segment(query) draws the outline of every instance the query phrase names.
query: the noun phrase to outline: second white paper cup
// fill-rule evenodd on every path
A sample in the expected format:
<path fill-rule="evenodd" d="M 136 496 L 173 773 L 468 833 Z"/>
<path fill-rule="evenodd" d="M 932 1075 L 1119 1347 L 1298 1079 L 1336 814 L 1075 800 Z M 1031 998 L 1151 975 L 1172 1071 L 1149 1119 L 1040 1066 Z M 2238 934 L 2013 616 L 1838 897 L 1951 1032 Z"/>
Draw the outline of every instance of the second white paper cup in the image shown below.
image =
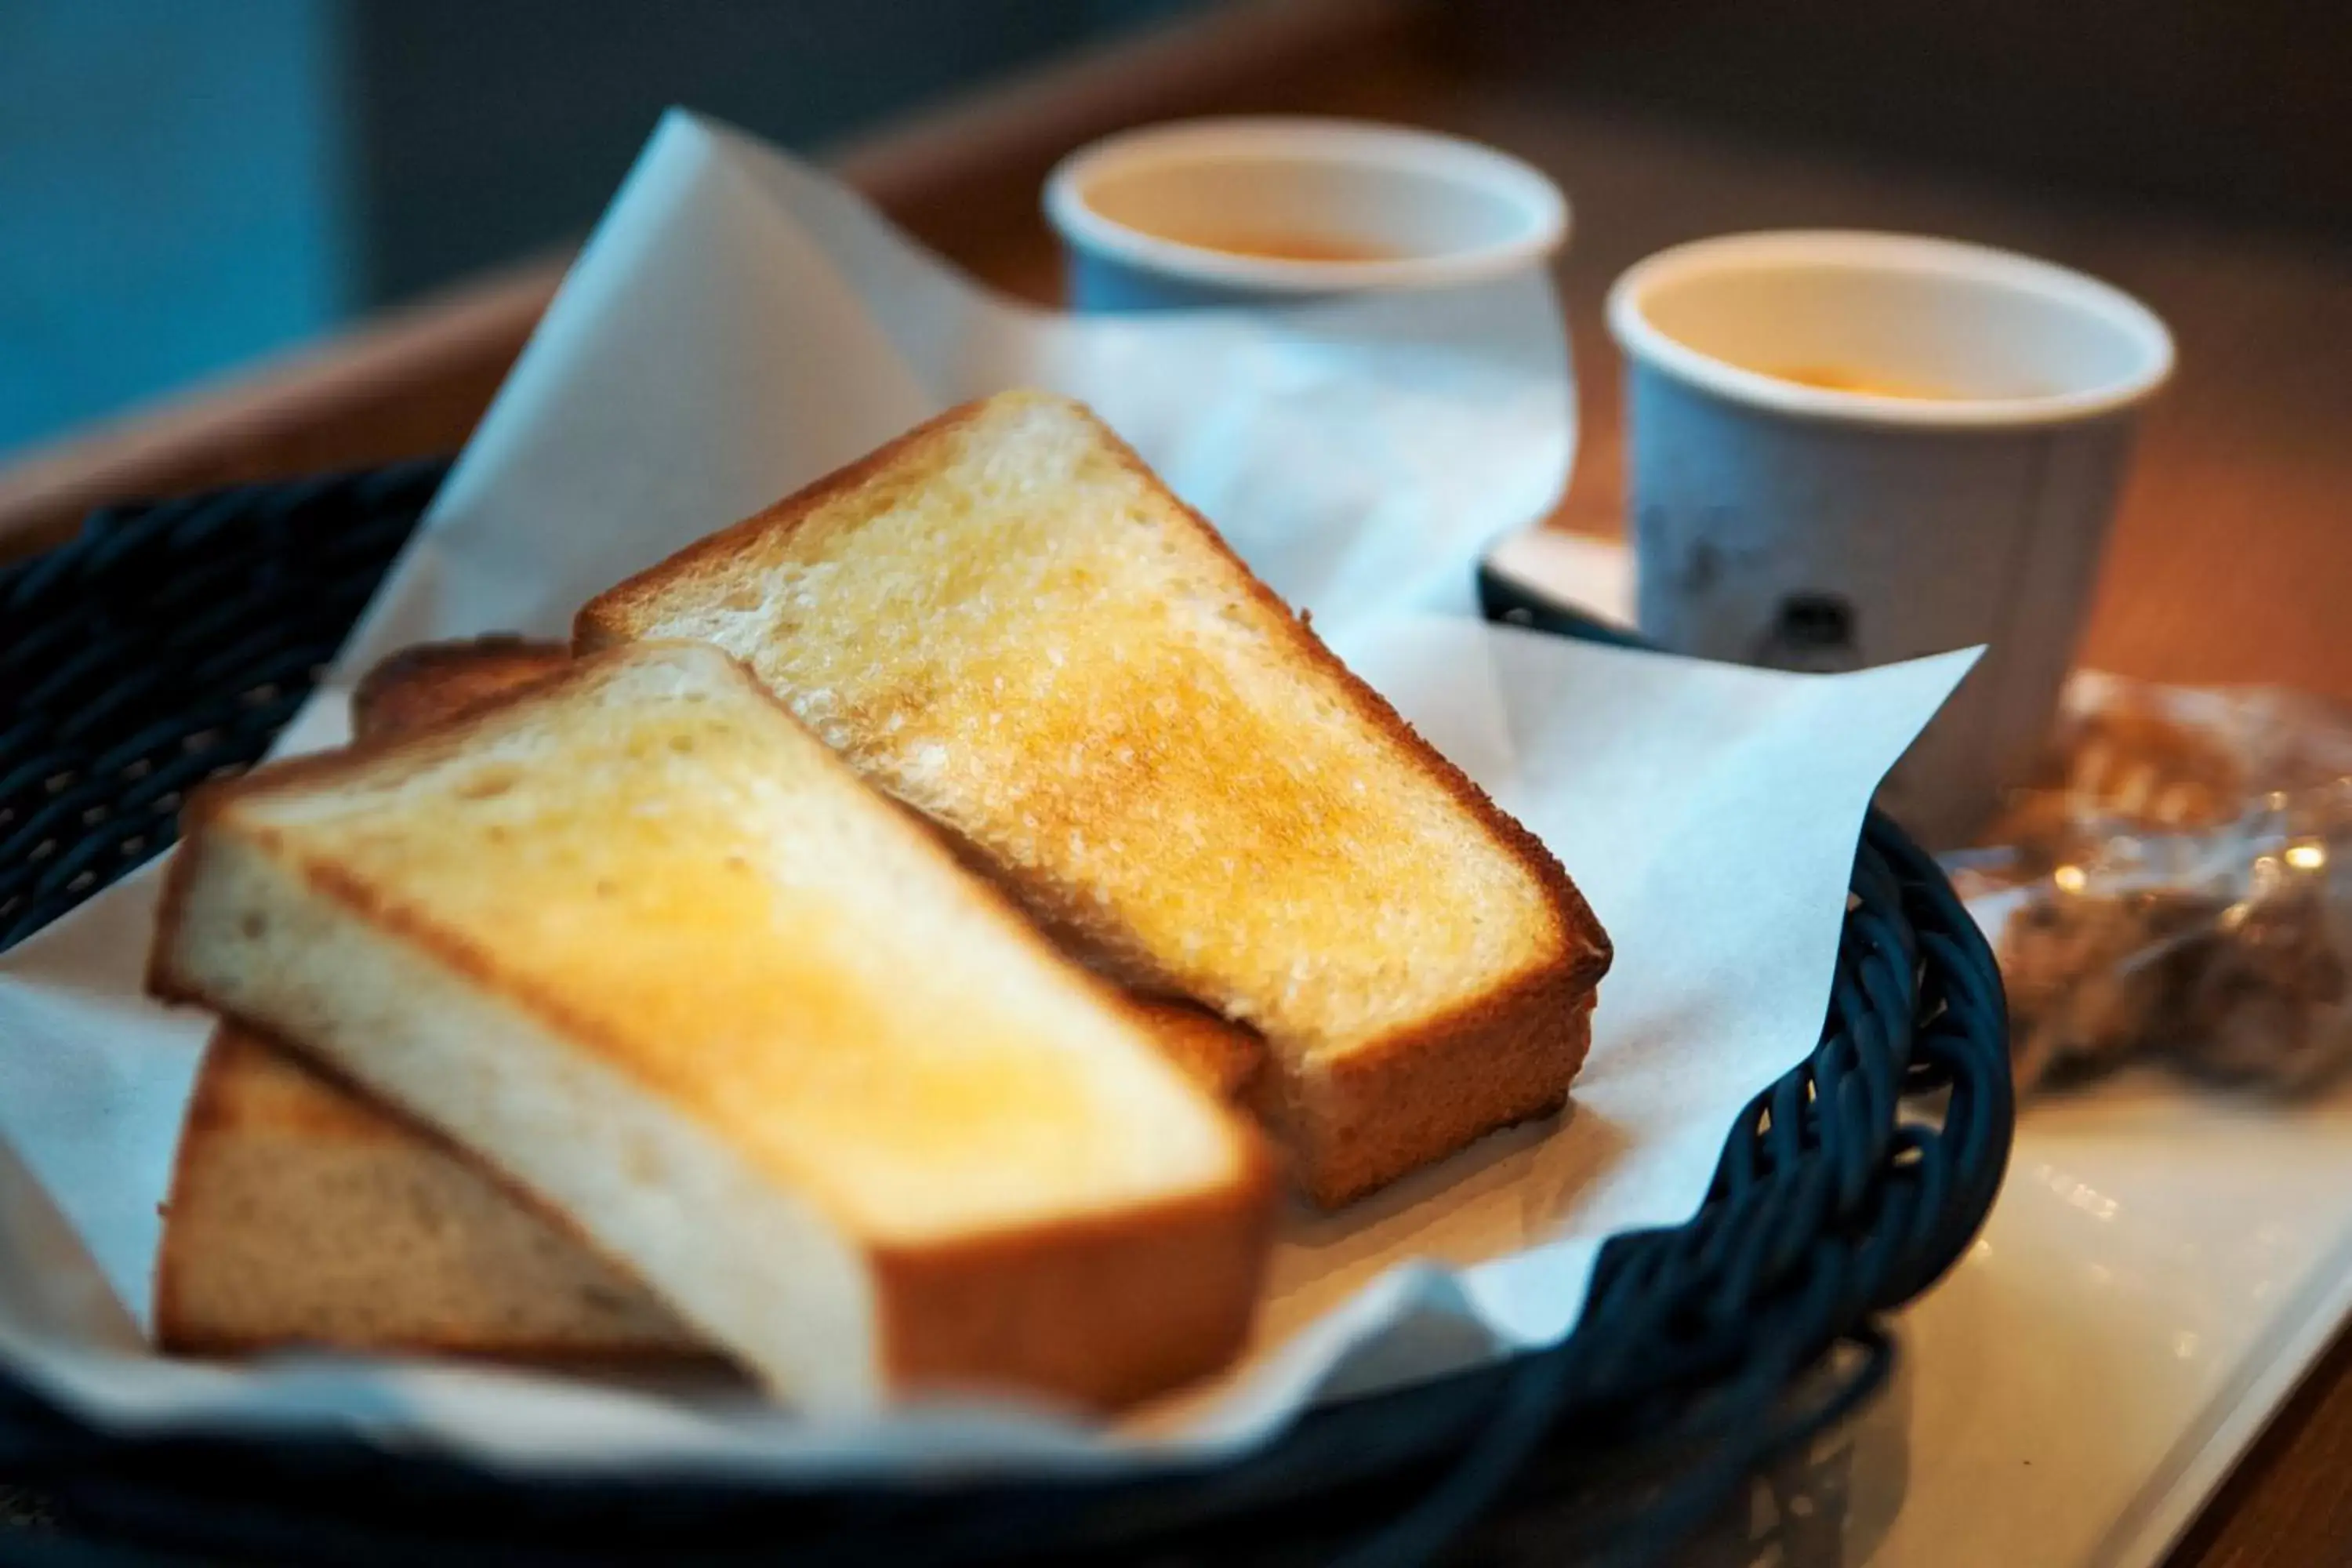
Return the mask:
<path fill-rule="evenodd" d="M 1889 780 L 1882 803 L 1931 844 L 1961 842 L 2033 763 L 2079 638 L 2141 404 L 2168 376 L 2174 351 L 2162 322 L 2131 298 L 2088 277 L 2020 256 L 1935 238 L 1851 232 L 1785 232 L 1706 240 L 1654 255 L 1619 279 L 1609 298 L 1609 326 L 1627 357 L 1629 504 L 1638 565 L 1638 620 L 1646 636 L 1678 653 L 1790 668 L 1854 668 L 1985 642 L 1988 656 Z"/>

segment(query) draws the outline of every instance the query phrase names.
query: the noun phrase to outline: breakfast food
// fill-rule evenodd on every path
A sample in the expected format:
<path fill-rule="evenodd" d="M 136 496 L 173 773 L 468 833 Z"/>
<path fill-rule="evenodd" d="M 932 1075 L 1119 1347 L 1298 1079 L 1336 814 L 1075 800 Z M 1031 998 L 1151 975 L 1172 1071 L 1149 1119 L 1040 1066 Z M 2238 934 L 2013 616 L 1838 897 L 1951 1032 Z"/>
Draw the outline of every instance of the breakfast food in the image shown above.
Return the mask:
<path fill-rule="evenodd" d="M 1215 1098 L 1246 1089 L 1318 1201 L 1339 1204 L 1563 1100 L 1583 1055 L 1609 942 L 1559 866 L 1360 683 L 1090 414 L 1064 399 L 1014 393 L 959 410 L 590 603 L 569 650 L 499 637 L 407 650 L 371 674 L 355 695 L 355 746 L 198 793 L 167 886 L 149 984 L 224 1015 L 184 1139 L 158 1279 L 158 1336 L 173 1349 L 233 1349 L 288 1342 L 642 1360 L 723 1355 L 812 1409 L 864 1408 L 908 1389 L 1005 1389 L 1110 1408 L 1214 1369 L 1243 1343 L 1268 1244 L 1273 1184 L 1257 1137 Z"/>
<path fill-rule="evenodd" d="M 1247 1093 L 1265 1061 L 1265 1042 L 1255 1032 L 1187 1000 L 1143 993 L 1128 993 L 1129 1007 L 1165 1056 L 1197 1082 L 1223 1099 L 1233 1100 Z"/>
<path fill-rule="evenodd" d="M 710 1352 L 640 1284 L 444 1142 L 252 1031 L 224 1024 L 204 1059 L 178 1150 L 155 1281 L 155 1337 L 165 1349 L 191 1352 L 250 1351 L 290 1344 L 621 1363 L 709 1358 Z M 497 636 L 410 647 L 380 664 L 360 682 L 352 697 L 354 740 L 363 745 L 425 729 L 561 670 L 571 659 L 565 646 Z M 1135 1004 L 1165 1054 L 1206 1086 L 1229 1098 L 1246 1082 L 1262 1055 L 1255 1037 L 1189 1003 L 1139 997 Z"/>
<path fill-rule="evenodd" d="M 371 669 L 355 687 L 352 698 L 353 738 L 362 743 L 411 733 L 446 721 L 473 708 L 509 694 L 562 670 L 570 662 L 569 647 L 558 643 L 528 640 L 513 635 L 494 634 L 475 638 L 418 645 L 395 653 Z"/>
<path fill-rule="evenodd" d="M 428 727 L 552 674 L 570 661 L 567 647 L 495 633 L 473 639 L 418 645 L 391 656 L 361 680 L 352 697 L 354 735 L 362 743 Z M 1180 998 L 1141 992 L 1129 1000 L 1171 1059 L 1222 1096 L 1232 1097 L 1244 1089 L 1263 1060 L 1263 1043 L 1253 1032 Z"/>
<path fill-rule="evenodd" d="M 707 646 L 648 644 L 587 657 L 516 695 L 409 738 L 267 769 L 198 794 L 167 883 L 150 980 L 159 994 L 198 1001 L 320 1059 L 471 1152 L 641 1279 L 698 1335 L 809 1408 L 862 1408 L 907 1387 L 1010 1388 L 1107 1406 L 1144 1395 L 1217 1366 L 1242 1342 L 1265 1252 L 1271 1184 L 1253 1134 L 1163 1058 L 1124 1000 L 1066 962 L 929 837 L 870 793 L 734 662 Z"/>
<path fill-rule="evenodd" d="M 404 1350 L 536 1360 L 639 1361 L 709 1355 L 698 1337 L 628 1274 L 581 1242 L 564 1224 L 519 1197 L 462 1154 L 244 1027 L 221 1026 L 207 1053 L 183 1134 L 157 1268 L 155 1334 L 163 1349 L 184 1352 L 241 1352 L 299 1343 L 354 1350 Z"/>
<path fill-rule="evenodd" d="M 709 1354 L 692 1332 L 631 1277 L 437 1138 L 247 1029 L 223 1024 L 202 1065 L 177 1154 L 155 1280 L 155 1331 L 162 1347 L 182 1352 L 242 1351 L 299 1343 L 358 1350 L 410 1350 L 527 1359 L 573 1358 L 622 1363 Z M 424 729 L 564 668 L 570 653 L 561 645 L 488 637 L 410 649 L 372 670 L 353 694 L 353 732 L 363 744 Z"/>
<path fill-rule="evenodd" d="M 1585 1053 L 1595 989 L 1611 959 L 1608 941 L 1560 866 L 1347 669 L 1123 444 L 1076 403 L 1016 392 L 960 408 L 590 602 L 575 625 L 583 654 L 651 639 L 701 638 L 736 656 L 867 781 L 935 822 L 1045 927 L 1130 984 L 1192 998 L 1265 1036 L 1270 1058 L 1254 1093 L 1314 1198 L 1338 1205 L 1458 1149 L 1492 1129 L 1558 1109 Z"/>

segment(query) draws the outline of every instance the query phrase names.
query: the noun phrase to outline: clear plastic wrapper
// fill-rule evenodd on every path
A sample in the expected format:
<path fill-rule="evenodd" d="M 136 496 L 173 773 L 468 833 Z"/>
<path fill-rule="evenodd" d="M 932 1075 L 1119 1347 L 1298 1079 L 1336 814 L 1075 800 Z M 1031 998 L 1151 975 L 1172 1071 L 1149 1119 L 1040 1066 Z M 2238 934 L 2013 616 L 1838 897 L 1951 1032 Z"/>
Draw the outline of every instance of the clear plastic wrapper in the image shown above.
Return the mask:
<path fill-rule="evenodd" d="M 2021 1089 L 2095 1075 L 2131 1061 L 2159 1058 L 2195 1077 L 2290 1094 L 2312 1089 L 2352 1065 L 2352 713 L 2315 699 L 2279 690 L 2168 688 L 2086 674 L 2071 684 L 2044 777 L 2019 795 L 1990 836 L 1995 847 L 1950 858 L 1964 891 L 1993 900 Z"/>

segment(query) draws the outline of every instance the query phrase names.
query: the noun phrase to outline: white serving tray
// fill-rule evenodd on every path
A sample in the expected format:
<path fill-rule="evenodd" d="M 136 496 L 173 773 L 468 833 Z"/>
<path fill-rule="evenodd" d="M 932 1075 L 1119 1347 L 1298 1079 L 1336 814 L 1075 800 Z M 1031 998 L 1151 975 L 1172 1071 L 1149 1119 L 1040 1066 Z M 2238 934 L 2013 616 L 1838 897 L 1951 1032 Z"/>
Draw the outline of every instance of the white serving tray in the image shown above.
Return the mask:
<path fill-rule="evenodd" d="M 1881 1568 L 2139 1568 L 2157 1563 L 2352 1312 L 2352 1090 L 2290 1110 L 2187 1088 L 2151 1070 L 2033 1104 L 2021 1114 L 2008 1180 L 1984 1231 L 1959 1267 L 1898 1321 L 1901 1358 L 1891 1391 L 1804 1460 L 1759 1483 L 1750 1513 L 1699 1551 L 1698 1562 L 1748 1562 L 1768 1539 L 1789 1568 L 1867 1564 Z M 1507 540 L 1490 559 L 1497 569 L 1539 591 L 1612 619 L 1630 621 L 1632 564 L 1620 546 L 1549 531 Z"/>

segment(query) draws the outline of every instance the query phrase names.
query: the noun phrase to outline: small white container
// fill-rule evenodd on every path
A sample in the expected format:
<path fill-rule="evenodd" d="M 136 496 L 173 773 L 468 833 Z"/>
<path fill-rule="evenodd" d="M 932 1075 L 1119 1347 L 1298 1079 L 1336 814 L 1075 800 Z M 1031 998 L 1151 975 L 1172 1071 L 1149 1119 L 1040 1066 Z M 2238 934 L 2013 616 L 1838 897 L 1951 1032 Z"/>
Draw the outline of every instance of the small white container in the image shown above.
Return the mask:
<path fill-rule="evenodd" d="M 1890 779 L 1882 802 L 1931 844 L 1961 841 L 2033 764 L 2080 636 L 2141 405 L 2170 374 L 2174 348 L 2163 323 L 2132 298 L 2085 276 L 2011 253 L 1918 236 L 1788 231 L 1714 238 L 1661 252 L 1624 273 L 1609 295 L 1609 327 L 1626 356 L 1629 494 L 1641 630 L 1662 647 L 1699 657 L 1799 668 L 1857 668 L 1985 642 L 1987 656 Z"/>
<path fill-rule="evenodd" d="M 1569 207 L 1558 187 L 1533 166 L 1476 143 L 1424 131 L 1354 121 L 1303 118 L 1225 118 L 1171 122 L 1115 135 L 1073 153 L 1051 173 L 1045 190 L 1045 210 L 1069 254 L 1071 304 L 1080 311 L 1129 310 L 1259 303 L 1373 289 L 1469 285 L 1541 268 L 1566 240 Z"/>

